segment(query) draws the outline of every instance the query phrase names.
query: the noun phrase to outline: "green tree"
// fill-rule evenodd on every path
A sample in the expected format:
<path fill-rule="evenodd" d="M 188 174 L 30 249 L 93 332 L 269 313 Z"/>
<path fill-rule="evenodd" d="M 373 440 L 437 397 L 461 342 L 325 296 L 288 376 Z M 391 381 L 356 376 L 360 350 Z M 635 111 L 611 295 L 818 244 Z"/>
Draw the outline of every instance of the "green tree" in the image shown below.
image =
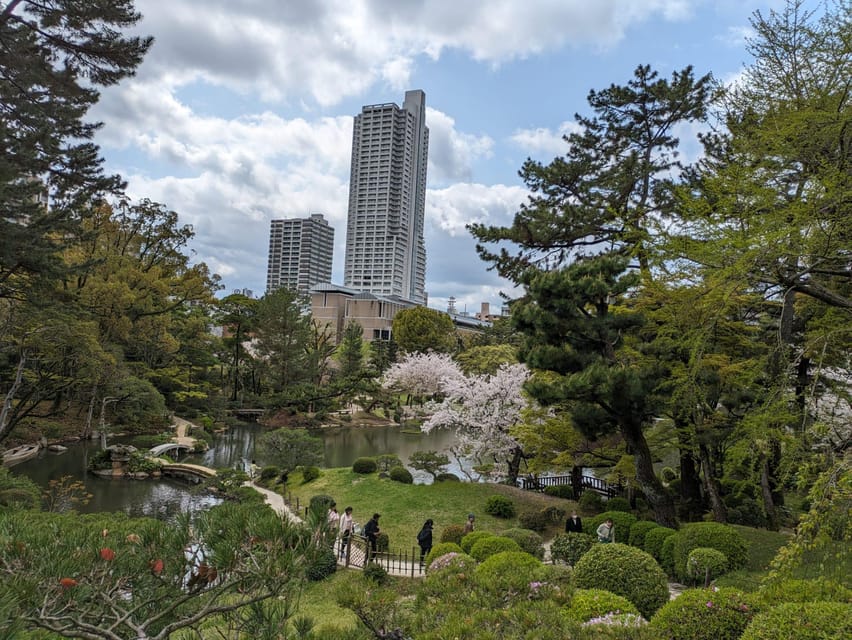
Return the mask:
<path fill-rule="evenodd" d="M 310 379 L 307 355 L 311 335 L 310 316 L 304 313 L 304 301 L 298 293 L 286 288 L 280 288 L 262 297 L 257 306 L 257 322 L 256 326 L 257 350 L 262 359 L 272 391 L 279 392 L 293 384 Z"/>
<path fill-rule="evenodd" d="M 477 375 L 494 374 L 502 364 L 513 364 L 517 362 L 517 348 L 508 344 L 497 344 L 491 345 L 473 346 L 457 354 L 455 358 L 465 375 Z"/>
<path fill-rule="evenodd" d="M 243 376 L 243 366 L 245 361 L 250 359 L 243 343 L 248 341 L 250 333 L 254 330 L 257 320 L 257 302 L 241 294 L 233 294 L 223 298 L 218 304 L 218 312 L 217 319 L 222 325 L 226 333 L 223 341 L 223 345 L 227 351 L 222 354 L 229 365 L 228 383 L 230 384 L 230 401 L 236 401 L 244 387 Z"/>
<path fill-rule="evenodd" d="M 438 474 L 444 472 L 446 467 L 450 462 L 448 456 L 434 451 L 415 451 L 409 457 L 409 464 L 412 468 L 426 472 L 432 476 L 433 480 L 437 480 Z"/>
<path fill-rule="evenodd" d="M 454 325 L 448 314 L 422 306 L 417 306 L 398 312 L 394 318 L 392 328 L 394 339 L 399 348 L 406 353 L 425 353 L 432 351 L 439 353 L 451 353 L 457 349 L 458 344 Z"/>
<path fill-rule="evenodd" d="M 279 429 L 274 431 L 262 434 L 258 442 L 263 457 L 271 463 L 279 467 L 285 474 L 290 472 L 300 465 L 305 466 L 313 466 L 320 465 L 323 460 L 324 450 L 323 439 L 312 436 L 305 429 Z"/>
<path fill-rule="evenodd" d="M 337 353 L 340 364 L 340 375 L 347 378 L 352 378 L 357 377 L 362 373 L 364 362 L 364 352 L 363 329 L 356 321 L 350 321 L 345 328 Z"/>

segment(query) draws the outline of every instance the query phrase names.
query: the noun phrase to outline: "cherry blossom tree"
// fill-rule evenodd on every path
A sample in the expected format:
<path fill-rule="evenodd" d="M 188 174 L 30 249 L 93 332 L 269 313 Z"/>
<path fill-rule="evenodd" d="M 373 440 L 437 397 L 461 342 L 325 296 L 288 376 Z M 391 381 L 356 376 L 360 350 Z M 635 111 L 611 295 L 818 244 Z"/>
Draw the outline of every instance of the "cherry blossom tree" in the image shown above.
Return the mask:
<path fill-rule="evenodd" d="M 386 372 L 382 383 L 385 388 L 408 394 L 407 404 L 411 403 L 412 398 L 430 398 L 442 393 L 444 381 L 454 380 L 464 380 L 464 375 L 459 367 L 448 354 L 431 353 L 411 353 L 398 362 L 393 364 Z"/>
<path fill-rule="evenodd" d="M 504 364 L 493 375 L 457 376 L 446 376 L 438 378 L 444 400 L 436 406 L 432 416 L 422 427 L 423 431 L 428 432 L 435 428 L 451 428 L 456 431 L 459 441 L 456 451 L 481 463 L 493 461 L 496 472 L 505 477 L 511 485 L 516 482 L 523 457 L 523 447 L 512 434 L 513 428 L 522 422 L 522 412 L 530 403 L 523 391 L 523 385 L 529 375 L 528 369 L 522 364 Z"/>

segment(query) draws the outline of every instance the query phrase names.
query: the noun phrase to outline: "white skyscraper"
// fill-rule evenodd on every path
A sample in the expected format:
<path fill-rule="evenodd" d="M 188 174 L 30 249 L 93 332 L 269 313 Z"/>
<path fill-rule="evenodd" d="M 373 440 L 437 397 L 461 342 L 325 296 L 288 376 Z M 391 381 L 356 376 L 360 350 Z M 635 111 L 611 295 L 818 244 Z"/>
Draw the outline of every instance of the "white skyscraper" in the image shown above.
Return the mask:
<path fill-rule="evenodd" d="M 330 283 L 332 268 L 334 236 L 334 229 L 328 225 L 322 214 L 311 214 L 309 218 L 280 219 L 271 221 L 266 291 L 270 292 L 282 286 L 305 293 L 316 283 Z"/>
<path fill-rule="evenodd" d="M 394 295 L 421 304 L 426 304 L 425 278 L 426 262 L 424 235 L 425 197 L 429 131 L 425 124 L 425 92 L 418 90 L 406 91 L 402 108 L 393 103 L 364 106 L 354 122 L 344 278 L 344 285 L 355 289 L 381 295 Z"/>

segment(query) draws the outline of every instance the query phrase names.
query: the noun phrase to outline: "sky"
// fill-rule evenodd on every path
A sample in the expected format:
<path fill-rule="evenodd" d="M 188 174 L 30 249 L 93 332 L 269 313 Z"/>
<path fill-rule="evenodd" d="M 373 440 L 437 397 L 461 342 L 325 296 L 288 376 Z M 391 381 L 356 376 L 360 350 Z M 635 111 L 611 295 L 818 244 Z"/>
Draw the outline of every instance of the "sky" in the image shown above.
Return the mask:
<path fill-rule="evenodd" d="M 194 227 L 193 260 L 206 262 L 222 279 L 225 293 L 246 287 L 260 297 L 265 290 L 270 220 L 322 213 L 336 231 L 332 281 L 342 285 L 353 121 L 363 105 L 403 101 L 406 89 L 425 91 L 430 142 L 425 221 L 429 306 L 443 310 L 452 295 L 458 311 L 478 312 L 483 301 L 499 309 L 502 294 L 513 296 L 517 292 L 479 259 L 466 224 L 508 225 L 528 194 L 517 172 L 527 157 L 547 163 L 567 149 L 561 136 L 574 126 L 575 114 L 590 115 L 586 100 L 589 90 L 627 83 L 638 64 L 649 64 L 664 77 L 691 64 L 697 76 L 710 72 L 722 82 L 735 79 L 749 59 L 746 45 L 752 11 L 779 8 L 780 0 L 383 0 L 136 0 L 143 19 L 136 29 L 156 39 L 135 77 L 105 90 L 91 115 L 105 124 L 96 136 L 108 169 L 125 177 L 130 198 L 155 200 L 178 212 L 181 223 Z M 693 159 L 700 153 L 692 130 L 683 130 L 683 158 Z"/>

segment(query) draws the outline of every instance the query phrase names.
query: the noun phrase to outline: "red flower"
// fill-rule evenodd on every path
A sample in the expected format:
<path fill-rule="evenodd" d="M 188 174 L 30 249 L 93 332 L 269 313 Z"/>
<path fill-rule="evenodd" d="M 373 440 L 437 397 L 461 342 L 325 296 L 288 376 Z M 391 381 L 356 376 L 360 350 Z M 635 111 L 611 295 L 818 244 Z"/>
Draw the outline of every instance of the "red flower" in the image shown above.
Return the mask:
<path fill-rule="evenodd" d="M 159 576 L 162 572 L 164 568 L 164 563 L 162 559 L 151 560 L 150 565 L 152 572 L 155 576 Z"/>
<path fill-rule="evenodd" d="M 77 586 L 78 582 L 72 578 L 64 577 L 59 580 L 60 584 L 64 590 L 72 587 Z"/>
<path fill-rule="evenodd" d="M 100 551 L 100 556 L 103 560 L 107 561 L 111 561 L 115 559 L 115 553 L 112 549 L 108 548 L 102 548 Z"/>

